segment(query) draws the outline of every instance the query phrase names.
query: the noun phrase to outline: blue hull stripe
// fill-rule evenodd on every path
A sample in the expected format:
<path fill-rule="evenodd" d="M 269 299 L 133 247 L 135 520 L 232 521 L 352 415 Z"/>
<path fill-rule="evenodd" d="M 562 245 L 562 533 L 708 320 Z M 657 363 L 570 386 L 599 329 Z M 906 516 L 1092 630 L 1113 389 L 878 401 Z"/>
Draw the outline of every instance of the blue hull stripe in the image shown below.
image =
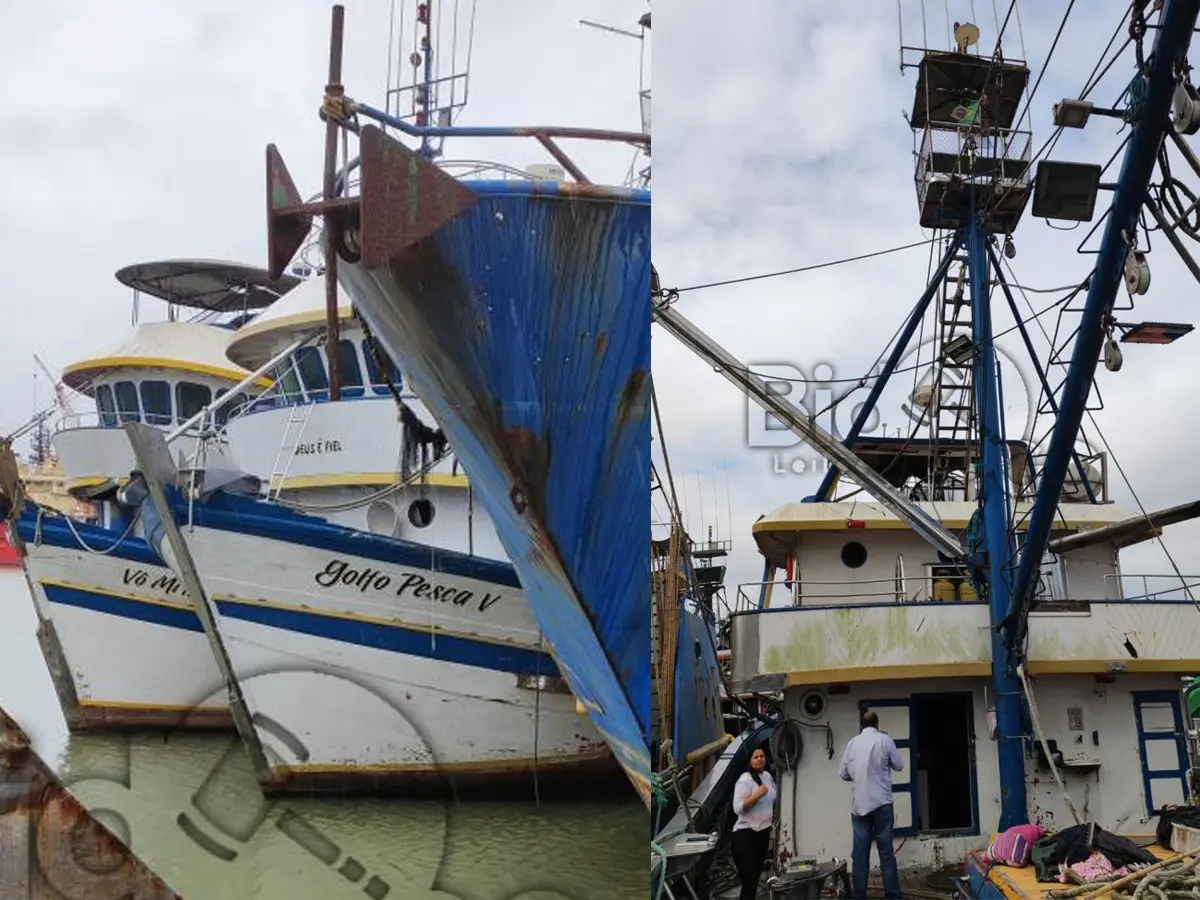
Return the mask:
<path fill-rule="evenodd" d="M 203 627 L 197 615 L 190 610 L 179 609 L 151 602 L 146 602 L 99 592 L 53 584 L 42 583 L 42 587 L 48 600 L 52 603 L 98 612 L 124 618 L 177 629 L 203 633 Z"/>
<path fill-rule="evenodd" d="M 222 616 L 374 649 L 522 675 L 544 675 L 557 677 L 559 673 L 550 657 L 533 650 L 478 641 L 456 636 L 437 634 L 435 638 L 425 631 L 390 626 L 338 617 L 328 617 L 277 607 L 221 601 L 217 605 Z"/>
<path fill-rule="evenodd" d="M 551 657 L 538 651 L 441 634 L 432 639 L 427 631 L 397 627 L 262 605 L 220 601 L 217 608 L 222 616 L 335 641 L 406 655 L 461 664 L 494 671 L 558 677 L 559 673 Z M 182 630 L 203 633 L 203 625 L 193 612 L 105 593 L 52 584 L 43 584 L 47 599 L 54 603 Z"/>

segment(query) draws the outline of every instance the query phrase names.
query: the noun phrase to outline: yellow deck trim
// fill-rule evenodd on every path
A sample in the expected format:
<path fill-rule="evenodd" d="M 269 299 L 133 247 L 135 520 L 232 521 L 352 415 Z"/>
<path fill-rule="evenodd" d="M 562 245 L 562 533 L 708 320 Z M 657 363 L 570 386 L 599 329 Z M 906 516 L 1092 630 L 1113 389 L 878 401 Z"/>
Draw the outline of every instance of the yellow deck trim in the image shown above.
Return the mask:
<path fill-rule="evenodd" d="M 139 703 L 119 701 L 108 701 L 80 700 L 76 704 L 81 708 L 94 709 L 107 709 L 129 711 L 157 711 L 175 713 L 219 713 L 228 711 L 228 707 L 216 706 L 203 706 L 150 703 Z"/>
<path fill-rule="evenodd" d="M 505 772 L 535 767 L 542 769 L 608 759 L 612 754 L 608 747 L 569 755 L 543 756 L 538 758 L 500 759 L 478 762 L 434 763 L 365 763 L 360 765 L 323 763 L 291 764 L 272 767 L 272 774 L 276 773 L 288 775 L 337 775 L 358 773 L 376 775 L 422 773 L 484 774 L 496 772 Z"/>
<path fill-rule="evenodd" d="M 1058 882 L 1037 882 L 1035 867 L 1031 864 L 1019 868 L 1001 865 L 992 866 L 987 875 L 987 881 L 996 888 L 1009 900 L 1032 900 L 1032 898 L 1043 898 L 1047 892 L 1064 890 L 1072 886 Z M 1156 844 L 1151 844 L 1145 848 L 1161 861 L 1175 854 Z M 1153 838 L 1152 835 L 1123 834 L 1122 836 L 1139 843 Z M 991 840 L 995 839 L 996 835 L 992 835 Z"/>
<path fill-rule="evenodd" d="M 959 663 L 923 664 L 884 666 L 870 666 L 818 669 L 788 672 L 786 678 L 788 687 L 836 683 L 847 683 L 904 679 L 989 676 L 991 672 L 991 662 L 967 662 Z"/>
<path fill-rule="evenodd" d="M 409 623 L 396 619 L 389 619 L 363 614 L 315 608 L 305 604 L 292 604 L 269 600 L 244 598 L 226 594 L 215 594 L 210 597 L 214 603 L 230 603 L 238 605 L 263 607 L 324 617 L 373 624 L 426 634 L 460 638 L 477 642 L 537 652 L 539 648 L 533 644 L 519 643 L 513 640 L 488 636 L 448 629 L 441 625 L 432 625 Z"/>
<path fill-rule="evenodd" d="M 43 578 L 37 581 L 41 586 L 52 586 L 100 594 L 117 598 L 184 611 L 194 612 L 194 608 L 188 599 L 180 602 L 156 599 L 142 595 L 105 588 L 94 585 L 76 583 L 63 580 Z M 166 570 L 176 577 L 174 571 Z"/>
<path fill-rule="evenodd" d="M 393 472 L 349 473 L 292 476 L 286 477 L 277 485 L 278 489 L 285 490 L 340 486 L 387 486 L 399 483 L 401 479 L 399 473 Z M 469 487 L 466 475 L 455 475 L 443 473 L 429 473 L 424 478 L 412 481 L 414 486 L 424 483 L 430 486 L 464 488 Z"/>
<path fill-rule="evenodd" d="M 1078 659 L 1027 661 L 1025 665 L 1030 675 L 1085 674 L 1158 673 L 1179 674 L 1192 674 L 1200 671 L 1200 659 L 1110 658 L 1112 659 Z M 1109 673 L 1108 665 L 1114 662 L 1124 663 L 1124 669 Z"/>
<path fill-rule="evenodd" d="M 114 356 L 89 360 L 69 365 L 62 370 L 62 377 L 102 370 L 125 368 L 150 369 L 166 369 L 213 377 L 237 383 L 246 378 L 250 373 L 178 359 L 128 356 Z M 266 378 L 258 378 L 255 382 L 258 386 L 266 388 L 271 386 L 273 382 Z"/>

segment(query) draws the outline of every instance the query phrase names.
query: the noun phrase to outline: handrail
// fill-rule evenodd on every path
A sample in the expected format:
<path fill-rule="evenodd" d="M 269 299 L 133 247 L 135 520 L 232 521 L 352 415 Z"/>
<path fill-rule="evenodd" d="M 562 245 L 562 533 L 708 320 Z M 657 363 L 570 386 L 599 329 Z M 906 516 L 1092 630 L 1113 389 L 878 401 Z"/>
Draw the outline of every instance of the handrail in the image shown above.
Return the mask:
<path fill-rule="evenodd" d="M 901 579 L 889 578 L 832 581 L 792 579 L 791 605 L 802 609 L 805 602 L 831 600 L 876 602 L 881 598 L 889 598 L 898 604 L 927 603 L 953 603 L 963 601 L 961 586 L 969 586 L 966 570 L 953 564 L 925 563 L 926 574 Z M 1200 591 L 1200 575 L 1146 574 L 1104 574 L 1104 597 L 1081 595 L 1055 598 L 1049 588 L 1039 595 L 1039 600 L 1052 603 L 1073 602 L 1101 603 L 1138 602 L 1152 602 L 1157 599 L 1191 599 L 1191 591 Z M 764 584 L 786 589 L 790 582 L 779 580 L 738 583 L 734 612 L 758 610 L 757 596 Z M 931 589 L 936 580 L 947 582 L 955 588 L 955 596 L 942 599 L 932 596 Z M 928 568 L 957 568 L 964 575 L 934 579 Z M 1143 591 L 1139 594 L 1126 594 L 1124 582 L 1128 579 L 1141 580 Z M 1171 586 L 1158 590 L 1150 590 L 1151 579 L 1168 579 Z M 823 592 L 812 588 L 840 586 L 842 591 Z M 971 588 L 966 599 L 976 599 Z M 919 589 L 911 590 L 915 581 Z"/>

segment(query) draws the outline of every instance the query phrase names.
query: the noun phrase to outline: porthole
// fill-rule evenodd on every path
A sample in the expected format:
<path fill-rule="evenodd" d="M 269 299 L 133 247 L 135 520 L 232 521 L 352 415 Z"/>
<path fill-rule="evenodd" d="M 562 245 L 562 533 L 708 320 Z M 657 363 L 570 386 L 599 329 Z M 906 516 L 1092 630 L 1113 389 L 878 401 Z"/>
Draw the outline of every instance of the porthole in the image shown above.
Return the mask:
<path fill-rule="evenodd" d="M 377 499 L 368 506 L 366 514 L 366 522 L 369 531 L 378 534 L 393 536 L 396 530 L 396 510 L 388 503 Z"/>
<path fill-rule="evenodd" d="M 862 543 L 855 541 L 845 543 L 841 551 L 841 560 L 845 566 L 852 569 L 856 569 L 865 564 L 867 557 L 867 551 Z"/>
<path fill-rule="evenodd" d="M 432 523 L 435 512 L 434 507 L 431 501 L 425 498 L 419 498 L 411 503 L 408 509 L 408 518 L 411 524 L 417 528 L 423 528 L 427 527 Z"/>

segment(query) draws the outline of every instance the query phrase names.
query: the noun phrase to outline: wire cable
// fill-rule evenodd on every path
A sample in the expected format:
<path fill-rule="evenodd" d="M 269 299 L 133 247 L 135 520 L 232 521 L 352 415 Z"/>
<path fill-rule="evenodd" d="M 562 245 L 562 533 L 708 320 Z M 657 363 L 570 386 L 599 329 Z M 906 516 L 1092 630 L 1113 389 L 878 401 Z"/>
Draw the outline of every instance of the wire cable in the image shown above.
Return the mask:
<path fill-rule="evenodd" d="M 937 237 L 926 240 L 850 257 L 779 271 L 671 289 L 663 292 L 677 294 L 685 292 L 749 282 L 821 269 L 877 257 L 927 245 L 937 240 Z"/>

